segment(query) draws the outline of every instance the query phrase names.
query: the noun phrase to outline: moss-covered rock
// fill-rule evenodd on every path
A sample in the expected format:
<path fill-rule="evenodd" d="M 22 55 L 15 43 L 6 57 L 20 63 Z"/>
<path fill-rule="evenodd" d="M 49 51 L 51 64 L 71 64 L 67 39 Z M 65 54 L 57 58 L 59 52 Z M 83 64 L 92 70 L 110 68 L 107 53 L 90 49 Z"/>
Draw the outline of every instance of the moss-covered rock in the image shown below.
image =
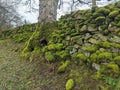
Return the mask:
<path fill-rule="evenodd" d="M 72 88 L 73 88 L 75 84 L 73 79 L 69 79 L 66 83 L 66 90 L 72 90 Z"/>
<path fill-rule="evenodd" d="M 113 18 L 114 17 L 118 15 L 119 13 L 119 11 L 117 10 L 115 10 L 109 13 L 109 17 Z"/>
<path fill-rule="evenodd" d="M 94 52 L 98 49 L 94 46 L 88 46 L 86 49 L 86 51 L 90 52 Z"/>
<path fill-rule="evenodd" d="M 109 14 L 110 12 L 110 10 L 104 7 L 100 8 L 95 12 L 98 13 L 99 13 L 105 16 Z"/>
<path fill-rule="evenodd" d="M 57 43 L 55 44 L 51 44 L 47 46 L 48 48 L 48 50 L 61 50 L 63 48 L 63 44 L 61 43 Z"/>
<path fill-rule="evenodd" d="M 110 48 L 111 47 L 111 43 L 107 41 L 103 42 L 102 41 L 102 46 L 105 48 Z"/>
<path fill-rule="evenodd" d="M 45 55 L 45 59 L 49 62 L 53 62 L 54 61 L 54 57 L 52 53 L 50 52 L 46 52 Z"/>
<path fill-rule="evenodd" d="M 60 50 L 62 51 L 57 51 L 55 55 L 59 56 L 60 58 L 65 59 L 69 56 L 69 54 L 67 50 Z"/>
<path fill-rule="evenodd" d="M 104 16 L 100 16 L 96 18 L 95 21 L 99 24 L 103 24 L 105 21 L 105 17 Z"/>
<path fill-rule="evenodd" d="M 68 61 L 66 61 L 63 63 L 62 64 L 59 68 L 58 67 L 57 73 L 64 73 L 68 66 L 69 66 L 70 62 L 71 61 L 66 60 Z"/>
<path fill-rule="evenodd" d="M 92 63 L 97 61 L 98 57 L 99 56 L 95 53 L 93 53 L 92 55 L 91 53 L 90 59 Z"/>
<path fill-rule="evenodd" d="M 107 66 L 107 68 L 112 69 L 113 73 L 118 74 L 119 74 L 119 66 L 117 64 L 113 63 L 109 63 Z"/>
<path fill-rule="evenodd" d="M 120 66 L 120 56 L 117 56 L 114 58 L 114 62 L 118 65 Z"/>
<path fill-rule="evenodd" d="M 73 57 L 76 58 L 81 59 L 79 60 L 86 61 L 87 59 L 87 57 L 82 53 L 77 53 L 79 54 L 74 54 Z"/>
<path fill-rule="evenodd" d="M 113 60 L 112 55 L 112 53 L 107 52 L 103 52 L 99 54 L 98 57 L 99 62 L 103 62 L 101 61 L 105 62 Z"/>

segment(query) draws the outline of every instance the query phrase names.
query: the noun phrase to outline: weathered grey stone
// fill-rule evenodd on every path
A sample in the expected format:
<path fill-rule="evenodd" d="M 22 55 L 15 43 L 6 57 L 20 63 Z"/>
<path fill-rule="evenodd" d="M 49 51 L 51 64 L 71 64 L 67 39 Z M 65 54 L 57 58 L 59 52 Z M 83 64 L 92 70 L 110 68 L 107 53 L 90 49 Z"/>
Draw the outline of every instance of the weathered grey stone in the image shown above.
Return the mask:
<path fill-rule="evenodd" d="M 80 36 L 75 36 L 71 38 L 71 41 L 75 41 L 80 39 L 82 37 Z"/>
<path fill-rule="evenodd" d="M 79 48 L 79 45 L 77 44 L 76 43 L 73 47 L 77 49 Z"/>
<path fill-rule="evenodd" d="M 106 50 L 103 48 L 98 49 L 102 52 L 104 52 Z"/>
<path fill-rule="evenodd" d="M 103 41 L 107 41 L 107 37 L 102 35 L 103 34 L 97 34 L 100 40 L 101 39 Z"/>
<path fill-rule="evenodd" d="M 120 43 L 120 37 L 114 35 L 110 38 L 107 39 L 112 42 Z"/>
<path fill-rule="evenodd" d="M 94 64 L 93 62 L 92 67 L 99 71 L 100 69 L 100 65 L 95 63 Z"/>
<path fill-rule="evenodd" d="M 88 31 L 93 32 L 91 31 L 96 31 L 98 30 L 90 26 L 88 26 Z"/>
<path fill-rule="evenodd" d="M 118 28 L 116 26 L 110 27 L 109 25 L 108 30 L 111 32 L 116 32 L 114 31 Z"/>
<path fill-rule="evenodd" d="M 98 40 L 92 38 L 88 40 L 90 41 L 89 42 L 93 44 L 98 44 L 99 43 Z"/>
<path fill-rule="evenodd" d="M 66 37 L 66 41 L 70 41 L 71 40 L 71 36 L 69 35 L 67 36 Z"/>
<path fill-rule="evenodd" d="M 77 52 L 77 50 L 78 49 L 74 48 L 70 51 L 70 54 L 75 54 L 73 53 Z"/>
<path fill-rule="evenodd" d="M 80 15 L 76 15 L 75 18 L 76 19 L 81 19 L 82 16 L 79 14 Z"/>
<path fill-rule="evenodd" d="M 99 31 L 103 31 L 100 25 L 98 28 Z"/>
<path fill-rule="evenodd" d="M 70 42 L 68 41 L 66 41 L 66 46 L 69 46 L 70 44 Z"/>
<path fill-rule="evenodd" d="M 93 36 L 89 34 L 91 33 L 86 33 L 85 36 L 84 40 L 85 38 L 86 40 L 92 37 Z"/>
<path fill-rule="evenodd" d="M 88 31 L 87 30 L 87 25 L 83 25 L 81 29 L 80 28 L 80 32 Z"/>
<path fill-rule="evenodd" d="M 84 52 L 84 54 L 86 57 L 90 57 L 90 52 Z"/>
<path fill-rule="evenodd" d="M 111 52 L 116 53 L 120 52 L 119 51 L 119 49 L 117 48 L 111 47 Z"/>
<path fill-rule="evenodd" d="M 90 46 L 92 45 L 90 43 L 86 43 L 80 48 L 85 51 L 89 45 Z"/>
<path fill-rule="evenodd" d="M 119 2 L 117 3 L 116 4 L 116 5 L 119 9 L 120 7 L 120 2 Z"/>

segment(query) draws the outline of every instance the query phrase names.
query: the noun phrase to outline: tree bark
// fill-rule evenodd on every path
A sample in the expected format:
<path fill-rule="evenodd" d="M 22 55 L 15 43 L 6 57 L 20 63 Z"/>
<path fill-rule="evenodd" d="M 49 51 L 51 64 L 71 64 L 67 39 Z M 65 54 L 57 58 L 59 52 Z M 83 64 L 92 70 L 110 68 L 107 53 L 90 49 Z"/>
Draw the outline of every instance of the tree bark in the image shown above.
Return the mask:
<path fill-rule="evenodd" d="M 92 0 L 92 7 L 95 7 L 96 5 L 96 0 Z"/>
<path fill-rule="evenodd" d="M 43 23 L 52 22 L 56 21 L 57 15 L 57 10 L 58 0 L 39 0 L 39 15 L 38 22 Z"/>

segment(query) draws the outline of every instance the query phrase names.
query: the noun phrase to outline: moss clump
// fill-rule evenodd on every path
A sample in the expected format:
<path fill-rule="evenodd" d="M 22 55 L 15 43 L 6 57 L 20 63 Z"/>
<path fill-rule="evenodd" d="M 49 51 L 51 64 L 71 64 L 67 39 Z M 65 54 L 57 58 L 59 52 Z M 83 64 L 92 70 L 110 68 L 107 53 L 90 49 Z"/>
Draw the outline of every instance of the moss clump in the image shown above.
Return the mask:
<path fill-rule="evenodd" d="M 91 46 L 89 46 L 85 49 L 89 52 L 95 52 L 96 51 L 96 47 L 94 46 L 95 47 Z"/>
<path fill-rule="evenodd" d="M 99 56 L 95 53 L 91 54 L 90 58 L 91 62 L 96 62 L 98 57 Z"/>
<path fill-rule="evenodd" d="M 50 62 L 53 62 L 54 61 L 54 57 L 52 53 L 50 52 L 45 52 L 45 59 Z"/>
<path fill-rule="evenodd" d="M 83 61 L 86 61 L 87 59 L 87 58 L 84 54 L 80 53 L 78 53 L 78 55 L 77 53 L 75 57 Z"/>
<path fill-rule="evenodd" d="M 119 13 L 119 11 L 117 10 L 115 10 L 109 13 L 109 17 L 114 17 L 118 15 Z"/>
<path fill-rule="evenodd" d="M 79 68 L 78 70 L 71 70 L 69 76 L 69 77 L 74 79 L 75 83 L 81 83 L 82 79 L 83 81 L 83 76 L 86 76 L 87 70 L 86 73 L 81 73 L 86 75 L 81 76 L 81 74 Z M 82 66 L 81 65 L 81 67 L 82 67 Z"/>
<path fill-rule="evenodd" d="M 102 41 L 102 46 L 105 48 L 110 48 L 111 47 L 111 43 L 107 41 L 103 42 Z"/>
<path fill-rule="evenodd" d="M 74 86 L 74 80 L 73 79 L 69 79 L 66 83 L 66 90 L 72 90 L 72 89 Z"/>
<path fill-rule="evenodd" d="M 39 31 L 35 31 L 28 41 L 26 41 L 25 46 L 25 47 L 22 52 L 21 56 L 26 57 L 33 51 L 35 51 L 33 50 L 37 47 L 39 47 L 39 43 L 38 39 L 40 34 L 39 35 Z"/>
<path fill-rule="evenodd" d="M 120 66 L 120 56 L 117 56 L 114 58 L 114 62 L 118 65 Z"/>
<path fill-rule="evenodd" d="M 107 52 L 103 52 L 99 54 L 98 57 L 99 60 L 103 59 L 104 60 L 112 60 L 112 53 Z"/>
<path fill-rule="evenodd" d="M 56 55 L 63 59 L 64 57 L 64 59 L 68 56 L 68 52 L 65 50 L 61 50 L 63 51 L 58 51 L 57 50 Z"/>
<path fill-rule="evenodd" d="M 116 64 L 112 62 L 113 63 L 109 63 L 107 66 L 107 68 L 108 68 L 112 69 L 113 73 L 118 74 L 119 74 L 119 66 Z"/>
<path fill-rule="evenodd" d="M 42 24 L 44 25 L 38 24 L 41 26 L 37 26 L 36 30 L 35 31 L 32 35 L 28 41 L 26 41 L 25 47 L 22 52 L 22 56 L 26 56 L 25 57 L 29 55 L 30 53 L 31 55 L 31 51 L 32 53 L 35 49 L 36 48 L 42 48 L 44 45 L 43 41 L 42 43 L 43 38 L 45 42 L 46 40 L 46 44 L 48 42 L 51 37 L 50 32 L 51 34 L 54 30 L 55 28 L 56 30 L 56 25 L 55 27 L 54 23 L 49 23 L 47 24 Z"/>
<path fill-rule="evenodd" d="M 115 17 L 115 21 L 120 21 L 120 15 L 118 15 Z"/>
<path fill-rule="evenodd" d="M 96 74 L 92 76 L 92 78 L 97 80 L 102 78 L 100 77 L 102 76 L 101 73 L 101 71 L 98 71 L 95 73 Z"/>
<path fill-rule="evenodd" d="M 94 20 L 98 23 L 103 23 L 105 21 L 105 17 L 104 16 L 100 16 L 98 17 Z"/>
<path fill-rule="evenodd" d="M 120 49 L 120 44 L 116 43 L 111 43 L 111 47 L 112 46 L 116 48 Z"/>
<path fill-rule="evenodd" d="M 58 68 L 57 73 L 64 73 L 67 67 L 69 66 L 70 62 L 71 61 L 65 61 L 65 63 L 64 63 Z"/>
<path fill-rule="evenodd" d="M 51 44 L 47 46 L 48 48 L 48 50 L 61 50 L 63 48 L 63 44 L 61 43 L 57 43 L 55 44 Z"/>
<path fill-rule="evenodd" d="M 94 14 L 93 12 L 93 18 L 96 18 L 103 15 L 100 13 L 95 12 Z"/>
<path fill-rule="evenodd" d="M 110 13 L 110 10 L 103 7 L 101 8 L 99 8 L 96 12 L 106 16 L 107 15 Z"/>

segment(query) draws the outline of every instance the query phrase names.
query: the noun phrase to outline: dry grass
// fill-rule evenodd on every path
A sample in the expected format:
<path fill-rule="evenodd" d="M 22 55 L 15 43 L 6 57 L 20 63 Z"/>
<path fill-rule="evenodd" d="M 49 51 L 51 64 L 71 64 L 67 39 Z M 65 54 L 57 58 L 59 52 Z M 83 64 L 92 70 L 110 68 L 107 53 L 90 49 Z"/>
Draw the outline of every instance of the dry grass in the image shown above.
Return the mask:
<path fill-rule="evenodd" d="M 0 90 L 65 90 L 64 85 L 65 85 L 64 78 L 64 77 L 55 73 L 53 72 L 55 71 L 50 72 L 51 64 L 47 64 L 40 62 L 40 60 L 33 62 L 30 62 L 21 58 L 20 55 L 19 49 L 24 45 L 22 44 L 17 44 L 9 40 L 5 40 L 7 41 L 0 41 Z M 37 60 L 37 56 L 36 59 Z"/>

